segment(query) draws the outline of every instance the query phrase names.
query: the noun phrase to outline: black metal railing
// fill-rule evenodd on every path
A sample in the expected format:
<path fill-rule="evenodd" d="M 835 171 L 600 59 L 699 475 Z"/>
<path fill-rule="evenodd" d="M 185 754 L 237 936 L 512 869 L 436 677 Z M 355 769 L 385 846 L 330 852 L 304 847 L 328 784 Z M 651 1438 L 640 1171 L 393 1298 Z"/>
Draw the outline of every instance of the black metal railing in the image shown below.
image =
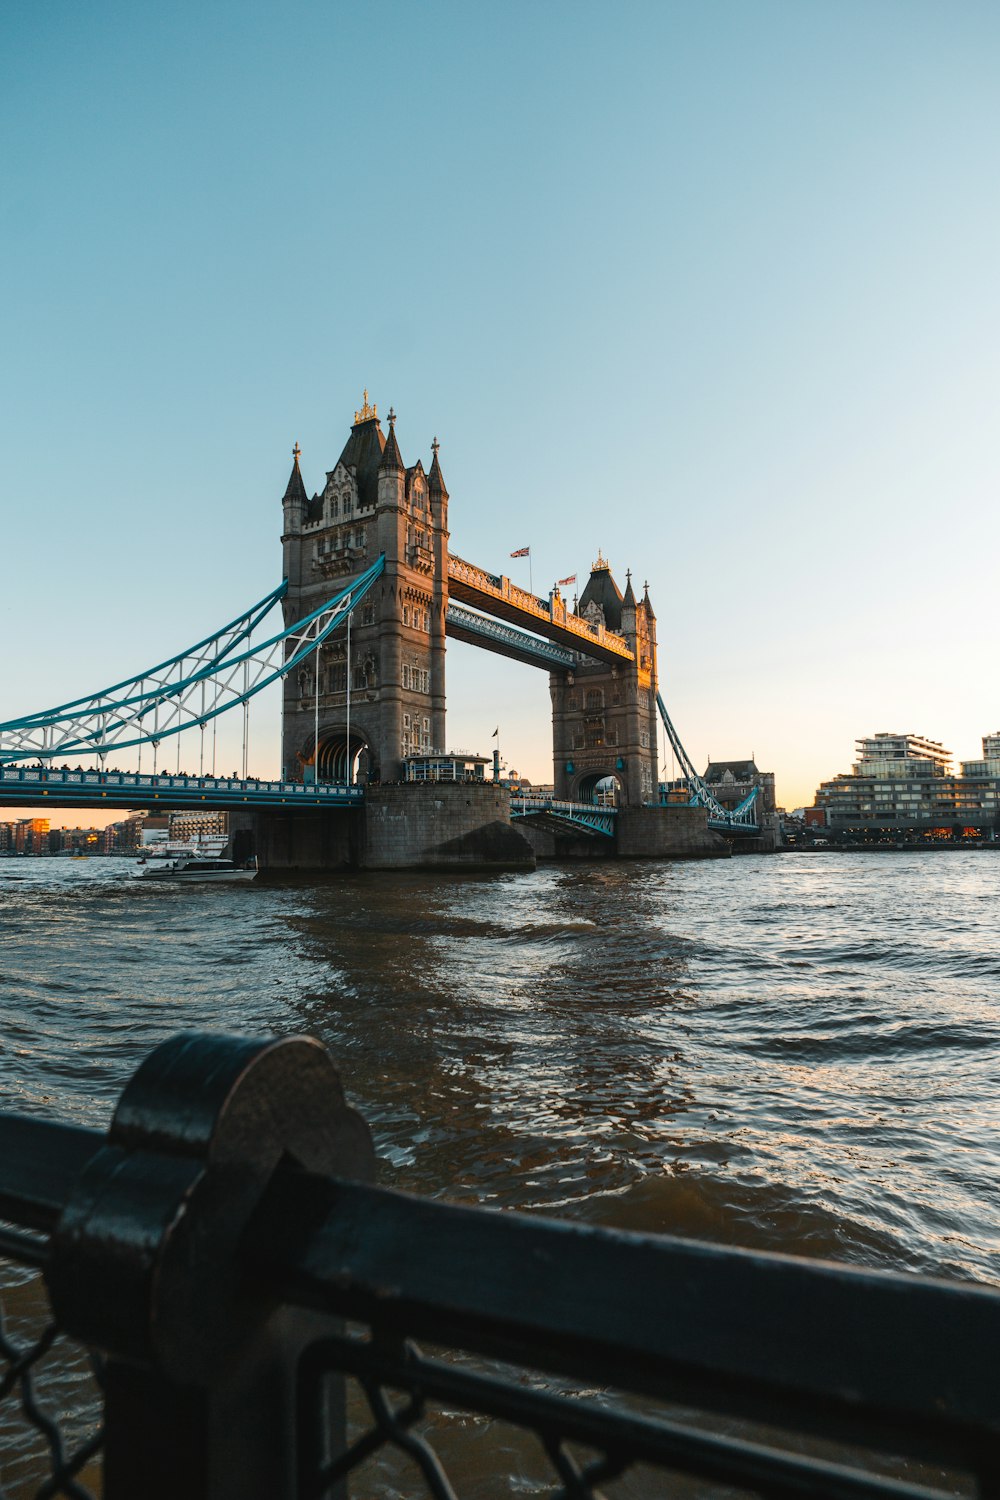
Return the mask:
<path fill-rule="evenodd" d="M 788 1500 L 935 1500 L 946 1495 L 995 1496 L 998 1486 L 1000 1294 L 986 1287 L 855 1269 L 445 1204 L 373 1186 L 374 1154 L 366 1124 L 347 1106 L 329 1056 L 310 1039 L 260 1040 L 188 1034 L 157 1048 L 126 1087 L 107 1135 L 35 1119 L 0 1118 L 0 1255 L 7 1262 L 9 1319 L 0 1327 L 0 1496 L 167 1500 L 341 1500 L 349 1494 L 492 1497 L 512 1493 L 573 1497 L 745 1492 Z M 97 1383 L 83 1380 L 92 1359 Z"/>

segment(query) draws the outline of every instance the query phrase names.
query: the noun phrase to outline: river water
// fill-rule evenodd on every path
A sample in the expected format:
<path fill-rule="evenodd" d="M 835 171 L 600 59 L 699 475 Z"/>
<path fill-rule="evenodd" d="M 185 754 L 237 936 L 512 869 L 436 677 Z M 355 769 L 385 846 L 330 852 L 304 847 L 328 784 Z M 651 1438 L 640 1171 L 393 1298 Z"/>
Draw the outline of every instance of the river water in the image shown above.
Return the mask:
<path fill-rule="evenodd" d="M 136 880 L 133 865 L 113 860 L 0 859 L 0 1107 L 104 1126 L 124 1082 L 150 1048 L 180 1028 L 315 1034 L 332 1050 L 349 1095 L 374 1130 L 384 1183 L 461 1202 L 555 1214 L 603 1224 L 1000 1283 L 1000 858 L 992 850 L 865 853 L 802 853 L 695 863 L 610 863 L 543 867 L 533 874 L 479 878 L 399 874 L 347 877 L 323 884 L 166 887 Z"/>

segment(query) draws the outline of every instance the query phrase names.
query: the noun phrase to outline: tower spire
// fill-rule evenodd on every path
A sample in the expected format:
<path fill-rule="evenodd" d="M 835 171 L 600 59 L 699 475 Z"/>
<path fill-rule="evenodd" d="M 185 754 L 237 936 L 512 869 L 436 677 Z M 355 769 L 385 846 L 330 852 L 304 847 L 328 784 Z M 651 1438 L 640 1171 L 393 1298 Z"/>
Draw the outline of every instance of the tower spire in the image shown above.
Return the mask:
<path fill-rule="evenodd" d="M 625 593 L 623 597 L 623 606 L 629 606 L 633 608 L 637 605 L 632 585 L 632 578 L 631 571 L 629 568 L 626 573 L 627 585 Z"/>
<path fill-rule="evenodd" d="M 293 450 L 293 466 L 283 499 L 283 501 L 296 501 L 306 505 L 308 501 L 300 469 L 300 462 L 301 450 L 296 440 Z"/>
<path fill-rule="evenodd" d="M 436 436 L 432 442 L 432 462 L 428 477 L 428 488 L 431 493 L 443 499 L 448 500 L 448 494 L 438 456 L 440 445 Z"/>
<path fill-rule="evenodd" d="M 388 414 L 389 432 L 381 458 L 380 469 L 404 471 L 405 467 L 402 460 L 395 434 L 396 413 L 391 406 Z"/>

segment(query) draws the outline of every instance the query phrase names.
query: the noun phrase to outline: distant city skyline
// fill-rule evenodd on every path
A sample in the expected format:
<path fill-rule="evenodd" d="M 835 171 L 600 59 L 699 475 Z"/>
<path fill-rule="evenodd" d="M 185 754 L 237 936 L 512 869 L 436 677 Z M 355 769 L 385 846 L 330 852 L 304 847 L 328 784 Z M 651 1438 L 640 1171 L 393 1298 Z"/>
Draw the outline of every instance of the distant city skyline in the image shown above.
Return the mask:
<path fill-rule="evenodd" d="M 365 386 L 382 413 L 395 404 L 403 459 L 429 465 L 434 435 L 451 495 L 452 549 L 545 593 L 558 578 L 585 580 L 600 550 L 619 577 L 648 578 L 657 616 L 663 694 L 694 763 L 754 756 L 792 808 L 849 765 L 855 738 L 883 731 L 931 736 L 965 760 L 1000 723 L 988 595 L 1000 538 L 996 392 L 1000 385 L 1000 98 L 1000 12 L 985 3 L 948 8 L 917 0 L 796 7 L 785 3 L 505 5 L 300 5 L 292 12 L 180 3 L 160 13 L 112 3 L 90 11 L 59 2 L 0 16 L 0 125 L 5 146 L 5 365 L 0 406 L 0 480 L 6 545 L 0 719 L 37 710 L 117 680 L 195 641 L 279 581 L 281 505 L 296 442 L 310 494 L 337 459 Z M 448 742 L 486 752 L 497 723 L 505 760 L 538 783 L 553 779 L 546 674 L 451 642 L 448 654 Z M 251 770 L 278 769 L 278 694 L 253 710 Z M 239 764 L 239 725 L 220 727 L 219 769 Z"/>

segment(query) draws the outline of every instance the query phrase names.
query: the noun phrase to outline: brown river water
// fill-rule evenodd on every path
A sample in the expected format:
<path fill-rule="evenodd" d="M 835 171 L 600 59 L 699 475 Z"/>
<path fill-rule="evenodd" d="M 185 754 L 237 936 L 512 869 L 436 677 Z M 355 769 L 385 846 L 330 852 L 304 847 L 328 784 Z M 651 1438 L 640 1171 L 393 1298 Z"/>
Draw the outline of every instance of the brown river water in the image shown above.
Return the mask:
<path fill-rule="evenodd" d="M 626 863 L 543 867 L 533 874 L 474 879 L 408 874 L 351 877 L 321 884 L 165 888 L 136 881 L 134 867 L 120 860 L 0 859 L 0 1107 L 103 1126 L 129 1074 L 154 1045 L 181 1028 L 315 1035 L 326 1043 L 375 1135 L 382 1183 L 465 1203 L 540 1212 L 614 1226 L 1000 1283 L 1000 855 L 988 850 L 870 854 L 802 853 L 693 864 Z M 478 1496 L 510 1493 L 510 1485 L 484 1475 L 479 1428 L 460 1441 L 457 1461 Z M 488 1461 L 518 1471 L 517 1493 L 536 1493 L 531 1462 L 513 1440 Z M 20 1495 L 25 1471 L 10 1444 L 0 1480 Z M 371 1480 L 376 1495 L 420 1493 L 387 1471 Z M 34 1295 L 30 1284 L 13 1295 L 15 1317 Z"/>

